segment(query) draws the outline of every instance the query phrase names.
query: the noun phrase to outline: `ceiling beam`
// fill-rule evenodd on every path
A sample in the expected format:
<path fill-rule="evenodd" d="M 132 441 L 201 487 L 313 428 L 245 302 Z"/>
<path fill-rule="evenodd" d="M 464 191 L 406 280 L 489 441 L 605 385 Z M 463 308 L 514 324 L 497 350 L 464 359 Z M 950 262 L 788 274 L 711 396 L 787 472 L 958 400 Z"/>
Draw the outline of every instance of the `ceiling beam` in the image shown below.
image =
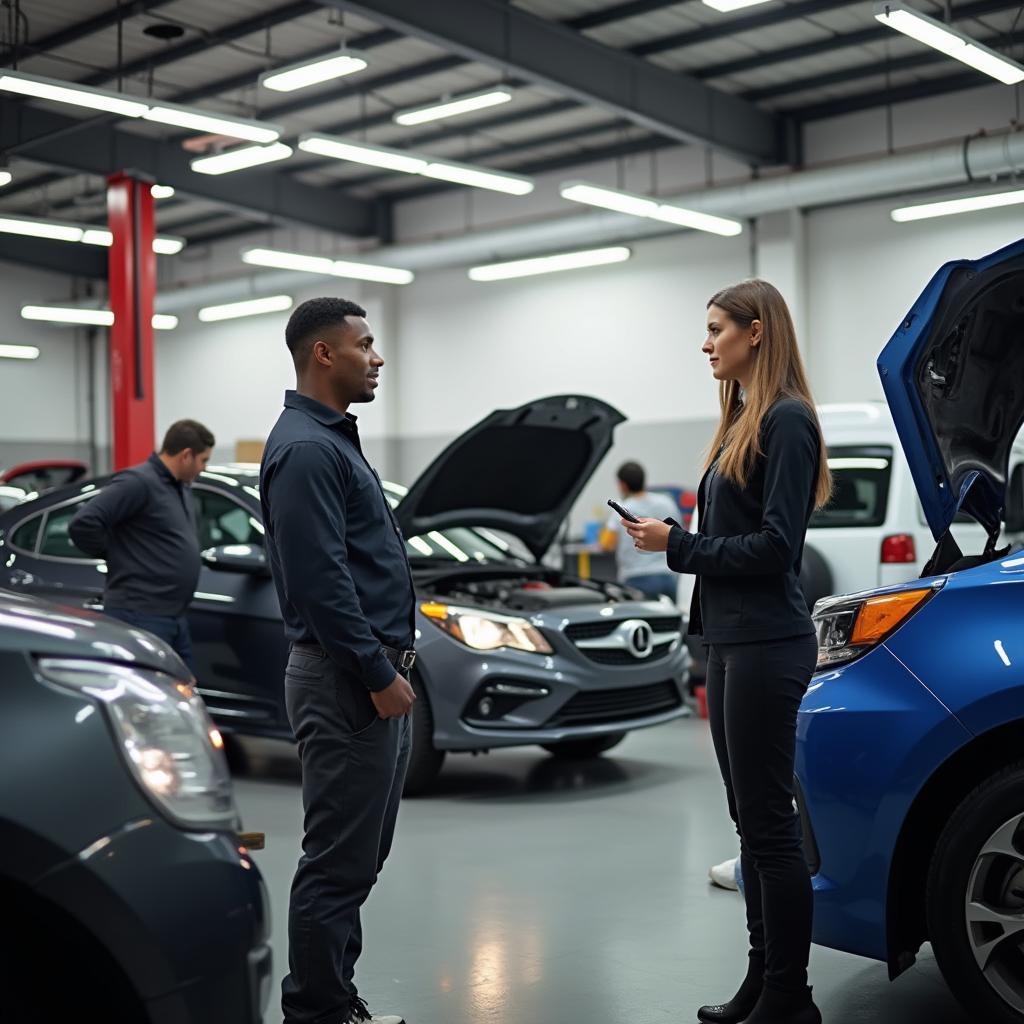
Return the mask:
<path fill-rule="evenodd" d="M 108 253 L 105 248 L 29 237 L 0 235 L 0 261 L 68 276 L 95 279 L 106 279 L 108 271 Z M 12 313 L 8 310 L 8 320 Z"/>
<path fill-rule="evenodd" d="M 647 57 L 723 38 L 731 37 L 743 32 L 751 31 L 821 14 L 859 2 L 859 0 L 804 0 L 781 8 L 772 8 L 739 15 L 734 17 L 726 16 L 699 27 L 631 46 L 629 52 L 638 57 Z"/>
<path fill-rule="evenodd" d="M 627 0 L 599 10 L 574 17 L 563 22 L 569 27 L 580 32 L 642 15 L 678 4 L 679 0 Z"/>
<path fill-rule="evenodd" d="M 724 77 L 770 66 L 822 55 L 845 49 L 884 41 L 893 37 L 892 30 L 885 26 L 874 24 L 868 27 L 851 32 L 835 34 L 827 38 L 774 50 L 754 53 L 742 58 L 694 69 L 691 74 L 702 80 Z M 976 0 L 976 2 L 961 5 L 955 9 L 955 21 L 961 21 L 1019 8 L 1020 0 Z"/>
<path fill-rule="evenodd" d="M 563 25 L 536 16 L 499 0 L 433 0 L 428 4 L 411 4 L 406 0 L 318 0 L 326 7 L 358 12 L 382 24 L 534 82 L 554 88 L 580 102 L 603 109 L 678 141 L 702 143 L 733 154 L 751 164 L 786 163 L 780 121 L 741 99 L 659 67 L 631 54 L 603 45 Z"/>
<path fill-rule="evenodd" d="M 824 74 L 797 79 L 748 91 L 744 95 L 753 102 L 769 100 L 782 96 L 853 82 L 865 78 L 907 71 L 950 62 L 950 58 L 930 48 L 922 48 L 921 52 L 898 58 L 843 68 Z M 997 47 L 1006 39 L 1005 32 L 997 35 L 977 39 L 980 43 L 989 47 Z M 977 75 L 979 85 L 987 84 L 979 71 Z"/>
<path fill-rule="evenodd" d="M 116 25 L 119 21 L 128 19 L 154 10 L 167 5 L 175 0 L 130 0 L 105 12 L 75 23 L 42 37 L 22 43 L 22 52 L 41 54 L 63 47 Z M 0 49 L 0 62 L 8 63 L 15 52 L 16 47 L 11 46 Z"/>
<path fill-rule="evenodd" d="M 25 135 L 36 139 L 30 159 L 67 172 L 93 174 L 103 178 L 119 169 L 140 172 L 187 195 L 207 200 L 227 208 L 254 212 L 281 220 L 357 236 L 374 235 L 376 224 L 374 206 L 334 193 L 327 202 L 322 190 L 302 184 L 267 167 L 221 176 L 196 175 L 190 168 L 191 153 L 156 139 L 114 129 L 110 124 L 96 126 L 68 146 L 61 137 L 71 118 L 2 98 L 0 102 L 0 152 L 11 148 Z"/>
<path fill-rule="evenodd" d="M 888 89 L 874 90 L 796 109 L 790 112 L 799 123 L 839 116 L 848 113 L 965 90 L 975 87 L 986 87 L 986 83 L 978 72 L 970 72 L 957 74 L 938 79 L 931 79 Z"/>

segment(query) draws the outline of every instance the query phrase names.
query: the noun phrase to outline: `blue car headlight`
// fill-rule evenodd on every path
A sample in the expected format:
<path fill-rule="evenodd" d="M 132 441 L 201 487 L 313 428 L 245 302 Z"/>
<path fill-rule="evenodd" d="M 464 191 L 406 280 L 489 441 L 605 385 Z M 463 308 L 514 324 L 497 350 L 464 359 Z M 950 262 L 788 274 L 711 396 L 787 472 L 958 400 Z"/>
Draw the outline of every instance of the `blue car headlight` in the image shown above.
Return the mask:
<path fill-rule="evenodd" d="M 890 636 L 933 597 L 944 584 L 944 579 L 925 587 L 878 594 L 858 594 L 824 599 L 816 603 L 812 617 L 817 632 L 818 648 L 817 671 L 848 663 L 865 654 Z"/>

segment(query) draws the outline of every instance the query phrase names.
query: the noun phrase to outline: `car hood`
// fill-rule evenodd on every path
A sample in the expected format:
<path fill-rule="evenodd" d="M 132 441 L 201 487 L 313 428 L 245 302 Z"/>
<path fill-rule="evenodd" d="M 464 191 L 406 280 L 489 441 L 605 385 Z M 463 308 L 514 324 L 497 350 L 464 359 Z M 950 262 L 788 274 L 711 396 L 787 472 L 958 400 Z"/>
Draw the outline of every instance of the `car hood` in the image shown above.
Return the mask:
<path fill-rule="evenodd" d="M 17 651 L 52 657 L 81 658 L 128 663 L 169 673 L 179 679 L 188 680 L 192 676 L 172 649 L 154 636 L 98 614 L 7 591 L 0 591 L 0 650 Z"/>
<path fill-rule="evenodd" d="M 413 484 L 395 512 L 406 537 L 457 526 L 490 526 L 518 537 L 539 560 L 552 543 L 575 500 L 610 447 L 615 427 L 626 419 L 617 409 L 595 398 L 579 395 L 563 395 L 535 400 L 515 409 L 495 411 L 451 443 Z"/>
<path fill-rule="evenodd" d="M 946 533 L 959 509 L 971 515 L 994 536 L 999 530 L 1006 502 L 1008 461 L 1024 416 L 1024 238 L 982 259 L 949 262 L 936 273 L 879 356 L 878 367 L 885 394 L 929 525 L 936 541 Z"/>

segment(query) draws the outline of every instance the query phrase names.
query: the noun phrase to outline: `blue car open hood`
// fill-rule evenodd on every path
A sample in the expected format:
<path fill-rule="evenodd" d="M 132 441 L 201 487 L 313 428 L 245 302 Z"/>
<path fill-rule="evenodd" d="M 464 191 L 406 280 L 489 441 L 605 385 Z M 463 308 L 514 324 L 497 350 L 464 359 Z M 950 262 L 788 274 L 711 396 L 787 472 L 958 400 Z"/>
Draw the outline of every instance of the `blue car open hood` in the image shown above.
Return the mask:
<path fill-rule="evenodd" d="M 494 411 L 450 444 L 413 484 L 394 512 L 407 538 L 458 526 L 490 526 L 518 537 L 539 560 L 550 547 L 577 497 L 611 446 L 615 427 L 625 420 L 623 414 L 603 401 L 585 395 L 562 395 L 529 402 L 517 409 Z"/>
<path fill-rule="evenodd" d="M 1024 243 L 1024 238 L 982 259 L 949 262 L 936 273 L 879 356 L 878 367 L 882 384 L 930 529 L 937 541 L 947 532 L 959 509 L 974 517 L 994 537 L 998 534 L 1006 503 L 1008 463 L 1012 446 L 1024 419 Z"/>

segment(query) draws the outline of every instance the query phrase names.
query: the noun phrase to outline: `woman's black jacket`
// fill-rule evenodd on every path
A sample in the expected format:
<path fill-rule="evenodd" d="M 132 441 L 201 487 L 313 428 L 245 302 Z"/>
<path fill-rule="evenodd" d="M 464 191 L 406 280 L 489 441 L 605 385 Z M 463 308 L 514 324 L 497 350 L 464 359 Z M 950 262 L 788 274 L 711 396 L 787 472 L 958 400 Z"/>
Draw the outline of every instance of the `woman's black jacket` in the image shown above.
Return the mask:
<path fill-rule="evenodd" d="M 806 530 L 813 507 L 818 472 L 820 435 L 810 408 L 797 399 L 783 398 L 773 404 L 763 419 L 760 437 L 763 455 L 758 457 L 745 487 L 740 487 L 720 474 L 715 465 L 705 473 L 698 490 L 699 532 L 691 534 L 674 524 L 668 539 L 667 560 L 670 569 L 697 575 L 690 612 L 689 633 L 702 634 L 706 643 L 754 642 L 804 635 L 814 632 L 799 580 Z"/>

